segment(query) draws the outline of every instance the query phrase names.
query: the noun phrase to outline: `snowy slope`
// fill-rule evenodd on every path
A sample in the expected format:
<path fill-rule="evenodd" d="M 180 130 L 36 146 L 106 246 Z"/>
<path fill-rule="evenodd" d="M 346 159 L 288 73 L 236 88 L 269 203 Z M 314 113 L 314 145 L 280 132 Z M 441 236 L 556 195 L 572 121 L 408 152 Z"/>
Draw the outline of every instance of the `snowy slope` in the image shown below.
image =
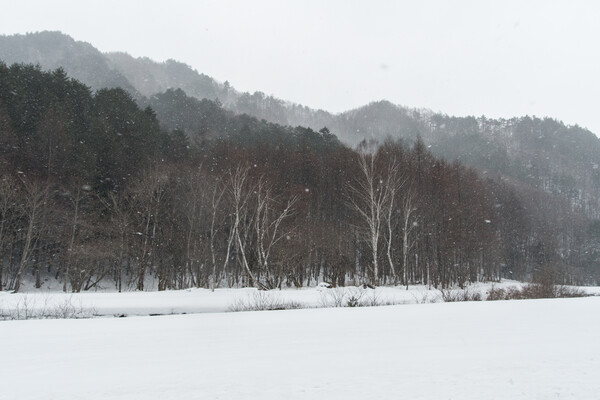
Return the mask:
<path fill-rule="evenodd" d="M 9 321 L 0 323 L 0 341 L 3 345 L 0 367 L 0 399 L 162 399 L 449 399 L 598 399 L 600 391 L 600 297 L 573 299 L 428 304 L 365 308 L 350 308 L 164 316 L 158 317 Z"/>

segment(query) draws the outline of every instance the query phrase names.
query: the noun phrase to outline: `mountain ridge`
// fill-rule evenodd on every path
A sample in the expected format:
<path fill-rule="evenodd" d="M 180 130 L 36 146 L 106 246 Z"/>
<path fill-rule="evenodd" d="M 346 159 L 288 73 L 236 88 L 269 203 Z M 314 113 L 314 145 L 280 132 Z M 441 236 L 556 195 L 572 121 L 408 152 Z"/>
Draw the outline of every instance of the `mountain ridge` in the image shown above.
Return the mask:
<path fill-rule="evenodd" d="M 269 121 L 285 125 L 301 125 L 316 129 L 299 116 L 298 109 L 322 115 L 318 118 L 326 122 L 326 118 L 346 117 L 360 112 L 377 104 L 403 112 L 418 113 L 422 115 L 440 115 L 457 119 L 481 118 L 473 114 L 462 116 L 455 116 L 425 108 L 409 107 L 384 99 L 375 100 L 351 109 L 336 113 L 277 98 L 259 91 L 252 92 L 239 92 L 226 81 L 221 82 L 201 72 L 184 62 L 172 59 L 157 61 L 147 57 L 135 57 L 123 51 L 101 52 L 88 42 L 76 40 L 70 36 L 59 31 L 42 31 L 32 33 L 9 35 L 0 35 L 0 55 L 7 64 L 22 63 L 40 64 L 43 69 L 55 69 L 62 66 L 70 76 L 87 84 L 94 90 L 113 87 L 110 82 L 98 83 L 86 77 L 80 78 L 78 70 L 69 65 L 66 58 L 78 49 L 89 57 L 105 57 L 99 64 L 102 70 L 108 69 L 114 73 L 109 78 L 125 80 L 118 85 L 131 93 L 136 98 L 142 96 L 147 97 L 174 88 L 181 88 L 189 95 L 200 99 L 205 98 L 212 100 L 218 99 L 225 106 L 233 111 L 261 117 L 256 110 L 249 110 L 251 102 L 259 103 L 266 102 L 273 106 L 273 102 L 290 109 L 290 115 L 285 115 L 284 121 L 272 117 Z M 22 51 L 15 51 L 15 46 L 7 49 L 6 44 L 15 40 Z M 502 117 L 494 119 L 499 121 L 517 118 L 538 117 L 526 115 L 518 117 Z M 203 91 L 192 86 L 200 81 L 204 87 Z M 590 131 L 576 124 L 570 125 L 564 125 Z M 132 72 L 132 67 L 138 67 L 137 75 Z M 177 74 L 184 76 L 188 79 L 178 79 Z M 158 81 L 157 77 L 162 77 L 164 81 Z M 35 38 L 40 39 L 35 46 Z M 75 60 L 81 62 L 81 56 Z M 140 77 L 139 72 L 146 73 Z M 240 97 L 243 99 L 236 104 Z M 260 108 L 267 108 L 261 104 Z"/>

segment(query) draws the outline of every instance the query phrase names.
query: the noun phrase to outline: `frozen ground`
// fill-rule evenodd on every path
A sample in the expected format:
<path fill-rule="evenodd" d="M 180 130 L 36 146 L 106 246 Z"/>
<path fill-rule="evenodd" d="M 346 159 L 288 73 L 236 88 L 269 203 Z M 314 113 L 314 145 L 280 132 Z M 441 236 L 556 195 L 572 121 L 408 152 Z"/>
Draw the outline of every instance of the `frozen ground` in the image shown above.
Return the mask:
<path fill-rule="evenodd" d="M 346 308 L 163 316 L 155 317 L 11 321 L 0 322 L 0 339 L 2 350 L 0 399 L 87 399 L 159 400 L 176 399 L 420 399 L 598 399 L 600 391 L 600 297 L 570 299 L 427 304 L 363 308 Z"/>
<path fill-rule="evenodd" d="M 252 302 L 257 292 L 255 289 L 218 289 L 214 292 L 204 289 L 191 289 L 186 290 L 155 292 L 125 292 L 121 293 L 105 292 L 63 293 L 59 291 L 35 291 L 13 294 L 6 292 L 0 292 L 0 316 L 19 311 L 21 315 L 26 312 L 30 314 L 59 312 L 67 307 L 74 311 L 81 311 L 83 315 L 108 316 L 133 316 L 224 312 L 240 302 L 245 303 Z M 434 289 L 430 290 L 424 286 L 411 286 L 409 290 L 399 287 L 379 287 L 374 290 L 368 289 L 362 293 L 364 302 L 373 299 L 380 303 L 407 304 L 435 301 L 440 292 Z M 276 290 L 259 293 L 263 296 L 278 301 L 293 302 L 303 307 L 320 307 L 333 304 L 336 289 L 307 288 L 299 289 Z M 470 292 L 479 292 L 485 297 L 492 284 L 481 283 L 467 287 Z M 504 281 L 500 284 L 494 284 L 495 287 L 509 287 L 522 285 L 515 281 Z M 600 294 L 600 287 L 583 287 L 589 293 Z M 356 291 L 359 289 L 345 288 L 345 292 Z"/>

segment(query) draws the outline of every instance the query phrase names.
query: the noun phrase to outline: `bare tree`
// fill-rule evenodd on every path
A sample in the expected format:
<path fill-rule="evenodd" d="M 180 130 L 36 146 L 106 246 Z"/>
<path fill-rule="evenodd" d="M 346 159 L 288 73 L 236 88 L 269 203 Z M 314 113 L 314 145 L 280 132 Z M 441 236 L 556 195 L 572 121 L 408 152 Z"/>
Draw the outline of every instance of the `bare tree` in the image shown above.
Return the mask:
<path fill-rule="evenodd" d="M 405 192 L 402 205 L 402 218 L 403 226 L 402 230 L 403 248 L 403 277 L 406 288 L 408 290 L 409 281 L 408 272 L 408 253 L 415 243 L 411 239 L 411 233 L 416 226 L 416 220 L 414 215 L 416 210 L 415 201 L 416 196 L 414 190 L 409 190 Z"/>
<path fill-rule="evenodd" d="M 389 208 L 390 201 L 395 193 L 394 189 L 397 179 L 397 168 L 392 166 L 383 173 L 379 172 L 376 167 L 378 153 L 369 152 L 364 147 L 359 149 L 358 162 L 361 174 L 356 178 L 354 183 L 349 184 L 347 195 L 349 206 L 358 214 L 360 222 L 359 228 L 364 237 L 372 256 L 371 261 L 372 284 L 378 284 L 380 279 L 379 266 L 379 248 L 385 222 L 386 212 Z"/>
<path fill-rule="evenodd" d="M 270 289 L 279 286 L 281 277 L 273 276 L 269 262 L 274 246 L 284 238 L 289 237 L 289 232 L 281 233 L 281 226 L 282 222 L 293 214 L 293 208 L 298 198 L 294 196 L 288 200 L 282 211 L 275 210 L 274 206 L 275 200 L 272 196 L 272 191 L 265 182 L 263 178 L 260 178 L 256 189 L 256 213 L 254 218 L 255 226 L 257 263 L 260 271 L 263 271 L 266 281 L 265 286 Z"/>
<path fill-rule="evenodd" d="M 180 206 L 182 212 L 186 223 L 185 229 L 185 256 L 184 275 L 189 276 L 192 282 L 197 287 L 201 287 L 202 282 L 201 277 L 201 264 L 198 259 L 197 254 L 197 247 L 201 236 L 199 231 L 203 222 L 204 215 L 202 211 L 205 205 L 206 177 L 201 174 L 201 165 L 198 170 L 192 171 L 188 174 L 185 180 L 185 193 L 183 196 L 183 202 Z M 196 266 L 195 277 L 194 276 L 194 265 Z"/>
<path fill-rule="evenodd" d="M 24 191 L 25 201 L 22 206 L 23 214 L 26 218 L 27 224 L 25 228 L 21 257 L 15 274 L 12 278 L 9 288 L 17 292 L 20 288 L 22 275 L 32 256 L 33 250 L 40 232 L 40 224 L 46 205 L 48 198 L 48 188 L 47 184 L 33 181 L 23 178 L 22 180 Z"/>
<path fill-rule="evenodd" d="M 386 205 L 386 217 L 385 215 L 387 229 L 386 244 L 386 252 L 388 261 L 394 282 L 397 283 L 398 277 L 392 254 L 394 233 L 395 227 L 397 223 L 395 203 L 397 193 L 402 190 L 407 180 L 400 177 L 399 167 L 395 160 L 392 160 L 388 168 L 387 176 L 389 195 L 388 201 Z"/>
<path fill-rule="evenodd" d="M 214 186 L 211 198 L 211 204 L 210 241 L 210 245 L 212 268 L 211 291 L 214 291 L 218 283 L 219 279 L 217 271 L 217 252 L 215 246 L 215 241 L 221 226 L 217 221 L 219 213 L 221 201 L 225 193 L 225 187 L 221 187 L 220 182 L 216 181 Z M 227 237 L 226 252 L 223 262 L 222 273 L 225 275 L 230 256 L 231 249 L 235 233 L 231 229 Z"/>
<path fill-rule="evenodd" d="M 101 199 L 106 208 L 110 210 L 110 232 L 113 242 L 119 243 L 117 244 L 118 251 L 112 262 L 113 266 L 113 277 L 116 289 L 120 292 L 122 291 L 123 271 L 123 262 L 128 253 L 129 239 L 132 221 L 125 194 L 123 192 L 119 193 L 112 192 L 108 194 L 108 199 Z"/>
<path fill-rule="evenodd" d="M 138 215 L 142 217 L 139 221 L 141 230 L 134 233 L 142 238 L 139 244 L 139 249 L 137 278 L 137 282 L 136 286 L 137 290 L 143 290 L 147 271 L 151 268 L 153 259 L 158 245 L 157 234 L 160 223 L 161 212 L 162 203 L 167 193 L 166 187 L 169 179 L 168 172 L 160 168 L 155 168 L 145 173 L 134 189 L 134 195 L 138 209 Z M 161 285 L 159 281 L 159 289 L 164 289 Z"/>
<path fill-rule="evenodd" d="M 17 200 L 18 196 L 17 191 L 17 186 L 13 179 L 9 176 L 4 176 L 0 178 L 0 291 L 2 290 L 4 279 L 3 273 L 4 271 L 4 266 L 5 250 L 7 246 L 7 238 L 14 229 L 13 223 L 15 223 L 17 215 Z"/>
<path fill-rule="evenodd" d="M 186 181 L 185 196 L 182 204 L 184 219 L 186 223 L 185 239 L 185 270 L 192 278 L 192 284 L 198 287 L 208 284 L 212 291 L 217 287 L 221 276 L 226 274 L 229 258 L 234 237 L 234 231 L 229 229 L 227 248 L 223 249 L 219 245 L 219 237 L 224 230 L 225 219 L 229 216 L 223 214 L 222 205 L 228 186 L 219 179 L 207 174 L 200 168 L 190 173 Z M 218 267 L 221 263 L 222 252 L 228 253 L 223 261 L 222 270 Z M 206 275 L 202 277 L 202 266 L 206 266 Z"/>
<path fill-rule="evenodd" d="M 63 271 L 63 292 L 67 291 L 68 282 L 70 278 L 70 269 L 73 258 L 74 246 L 79 230 L 82 201 L 88 196 L 90 188 L 78 180 L 72 185 L 71 190 L 66 191 L 67 194 L 72 207 L 72 214 L 69 223 L 69 233 L 68 244 L 65 263 Z"/>
<path fill-rule="evenodd" d="M 281 232 L 282 222 L 292 215 L 296 197 L 291 197 L 281 211 L 275 210 L 276 201 L 271 194 L 271 190 L 262 176 L 255 185 L 250 181 L 248 168 L 238 167 L 230 175 L 229 186 L 232 202 L 232 220 L 230 224 L 233 237 L 229 237 L 228 241 L 235 240 L 237 251 L 244 270 L 248 276 L 252 285 L 262 289 L 269 289 L 277 286 L 281 279 L 279 274 L 273 275 L 271 259 L 275 246 L 289 234 Z M 252 253 L 252 260 L 259 275 L 257 276 L 251 267 L 249 257 Z M 228 243 L 225 266 L 228 262 L 230 247 Z M 265 277 L 264 283 L 260 278 L 260 272 Z"/>
<path fill-rule="evenodd" d="M 244 224 L 246 227 L 252 223 L 248 219 L 248 205 L 251 192 L 248 188 L 248 178 L 249 168 L 239 166 L 232 172 L 230 172 L 230 179 L 229 186 L 232 198 L 232 211 L 233 219 L 231 229 L 235 238 L 236 243 L 241 259 L 242 265 L 248 276 L 252 285 L 260 285 L 250 268 L 247 255 L 246 242 L 248 229 L 244 229 Z M 242 233 L 243 229 L 246 234 Z"/>

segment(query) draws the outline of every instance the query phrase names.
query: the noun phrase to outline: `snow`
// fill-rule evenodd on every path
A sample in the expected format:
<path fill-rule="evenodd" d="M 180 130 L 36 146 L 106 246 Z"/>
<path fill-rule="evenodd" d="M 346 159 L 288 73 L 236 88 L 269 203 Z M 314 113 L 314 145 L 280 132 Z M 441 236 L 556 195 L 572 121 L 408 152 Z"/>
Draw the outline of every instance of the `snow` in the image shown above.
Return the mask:
<path fill-rule="evenodd" d="M 600 392 L 600 312 L 600 296 L 572 299 L 422 304 L 361 308 L 342 308 L 162 316 L 154 317 L 10 321 L 0 322 L 0 341 L 3 345 L 0 367 L 1 386 L 0 399 L 144 399 L 345 399 L 556 399 L 597 399 Z"/>
<path fill-rule="evenodd" d="M 252 303 L 258 290 L 250 288 L 241 289 L 217 289 L 213 292 L 207 289 L 193 289 L 155 292 L 97 292 L 65 293 L 54 291 L 31 291 L 23 293 L 11 294 L 7 292 L 0 292 L 0 316 L 18 310 L 22 312 L 27 308 L 29 312 L 38 312 L 51 310 L 68 306 L 94 316 L 137 316 L 223 312 L 228 311 L 238 302 Z M 381 304 L 405 304 L 429 302 L 439 297 L 440 292 L 434 289 L 429 289 L 425 286 L 410 286 L 410 291 L 401 286 L 393 287 L 379 287 L 374 290 L 370 289 L 363 290 L 354 287 L 328 289 L 320 285 L 314 288 L 275 290 L 261 293 L 276 301 L 298 303 L 302 308 L 332 306 L 341 290 L 349 294 L 362 293 L 364 302 L 374 298 Z M 492 283 L 479 283 L 468 286 L 469 291 L 482 293 L 484 298 Z M 520 282 L 507 280 L 500 283 L 493 283 L 494 287 L 501 288 L 520 286 Z M 600 295 L 600 287 L 581 287 L 588 292 Z"/>

